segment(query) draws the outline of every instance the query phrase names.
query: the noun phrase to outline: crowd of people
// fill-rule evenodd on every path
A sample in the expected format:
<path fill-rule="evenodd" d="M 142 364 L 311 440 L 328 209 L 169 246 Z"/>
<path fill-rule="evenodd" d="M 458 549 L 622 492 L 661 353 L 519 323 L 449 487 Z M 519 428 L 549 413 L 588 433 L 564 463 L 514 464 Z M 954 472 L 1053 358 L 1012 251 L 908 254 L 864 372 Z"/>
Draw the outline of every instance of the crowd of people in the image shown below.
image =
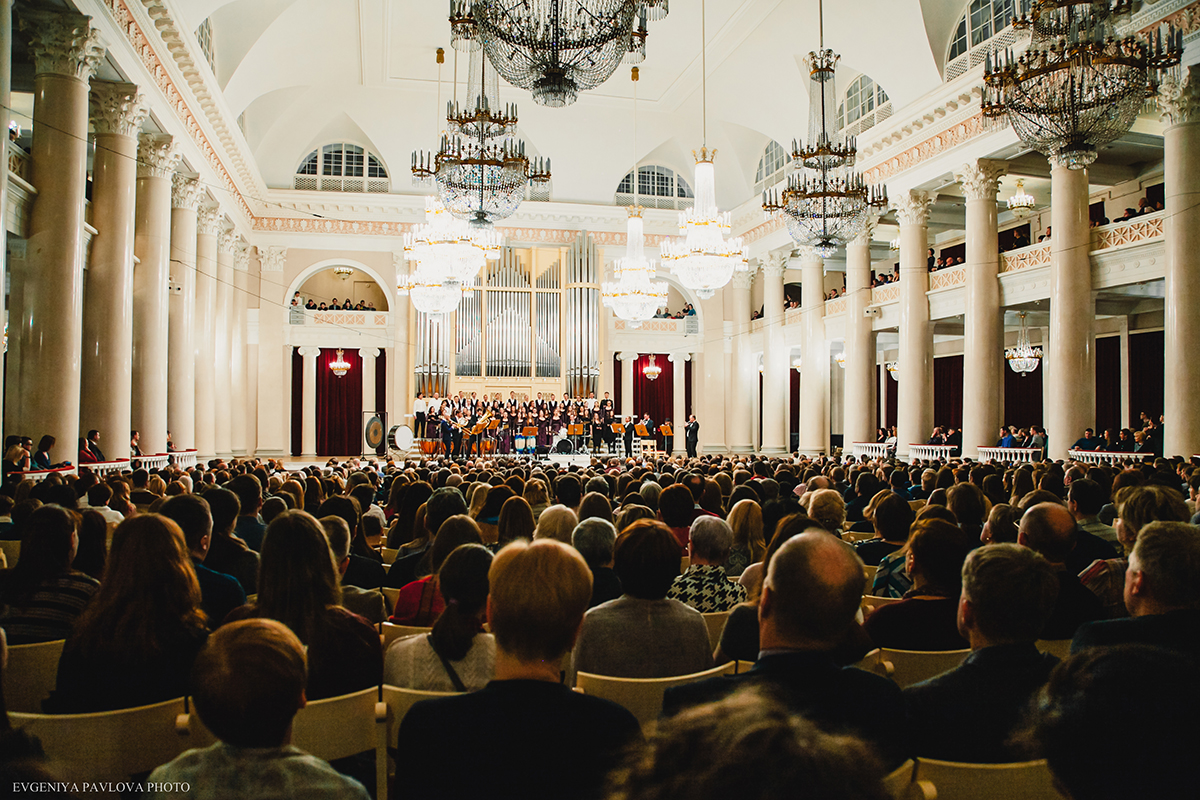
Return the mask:
<path fill-rule="evenodd" d="M 653 318 L 658 319 L 683 319 L 684 317 L 695 316 L 696 312 L 693 304 L 686 303 L 680 310 L 672 313 L 665 307 L 657 309 Z"/>
<path fill-rule="evenodd" d="M 310 297 L 306 298 L 299 291 L 295 291 L 291 300 L 291 307 L 320 311 L 333 310 L 358 311 L 377 310 L 374 301 L 364 300 L 354 301 L 348 297 L 339 302 L 338 298 L 334 297 L 328 302 Z"/>
<path fill-rule="evenodd" d="M 15 482 L 0 493 L 0 537 L 22 541 L 18 564 L 0 573 L 0 624 L 9 645 L 66 639 L 47 713 L 91 712 L 144 705 L 188 694 L 218 744 L 184 754 L 155 771 L 151 782 L 189 782 L 194 797 L 255 796 L 286 777 L 293 792 L 364 798 L 353 763 L 330 766 L 288 745 L 290 721 L 305 702 L 387 684 L 459 695 L 417 703 L 400 724 L 396 771 L 413 797 L 476 798 L 518 787 L 525 797 L 686 798 L 727 796 L 732 766 L 739 795 L 777 797 L 781 780 L 829 786 L 827 797 L 883 797 L 882 774 L 914 755 L 985 764 L 1043 757 L 1072 798 L 1164 796 L 1190 784 L 1187 756 L 1200 741 L 1190 721 L 1200 709 L 1194 678 L 1200 642 L 1200 531 L 1194 528 L 1200 464 L 1161 457 L 1122 469 L 1047 461 L 1010 468 L 993 463 L 704 456 L 643 461 L 612 458 L 566 467 L 505 457 L 347 462 L 291 470 L 276 460 L 231 461 L 98 478 L 90 472 Z M 630 711 L 570 689 L 580 672 L 621 677 L 662 677 L 694 673 L 735 659 L 757 662 L 750 671 L 672 688 L 664 696 L 663 721 L 647 740 Z M 854 665 L 874 648 L 971 651 L 960 667 L 905 689 Z M 0 760 L 7 775 L 54 775 L 34 745 L 0 718 Z M 1080 739 L 1097 745 L 1122 739 L 1124 755 L 1099 774 Z M 394 641 L 385 653 L 375 622 L 430 626 L 431 633 Z M 1042 639 L 1072 640 L 1073 655 L 1061 663 L 1034 645 Z M 729 612 L 718 646 L 711 648 L 703 613 Z M 862 619 L 862 595 L 899 598 Z M 399 588 L 397 602 L 385 605 L 381 588 Z M 1138 719 L 1136 744 L 1124 728 Z"/>

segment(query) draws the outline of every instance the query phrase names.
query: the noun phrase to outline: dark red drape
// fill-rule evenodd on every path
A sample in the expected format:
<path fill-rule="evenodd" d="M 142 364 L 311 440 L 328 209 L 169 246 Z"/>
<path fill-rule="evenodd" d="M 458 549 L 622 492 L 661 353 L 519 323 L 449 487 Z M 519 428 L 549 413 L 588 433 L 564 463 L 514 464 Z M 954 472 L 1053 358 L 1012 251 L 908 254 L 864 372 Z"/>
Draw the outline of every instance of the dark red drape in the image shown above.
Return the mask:
<path fill-rule="evenodd" d="M 685 364 L 685 409 L 686 413 L 689 417 L 694 413 L 693 410 L 692 390 L 693 386 L 692 378 L 693 374 L 693 362 L 690 358 Z"/>
<path fill-rule="evenodd" d="M 613 392 L 614 405 L 616 416 L 623 416 L 631 414 L 631 409 L 626 409 L 621 407 L 622 390 L 622 362 L 616 359 L 614 353 L 613 366 L 614 375 Z"/>
<path fill-rule="evenodd" d="M 317 452 L 324 456 L 361 455 L 361 445 L 363 400 L 362 393 L 362 360 L 357 350 L 345 350 L 342 358 L 352 366 L 344 375 L 339 377 L 329 368 L 329 364 L 337 358 L 336 349 L 322 348 L 317 360 L 316 399 L 317 427 Z"/>
<path fill-rule="evenodd" d="M 648 413 L 656 428 L 673 415 L 673 364 L 668 361 L 666 354 L 655 354 L 655 361 L 661 372 L 655 380 L 649 380 L 643 371 L 650 363 L 650 354 L 641 354 L 634 363 L 633 401 L 636 418 L 640 419 L 644 413 Z M 672 428 L 679 428 L 682 422 L 672 419 Z M 655 438 L 661 440 L 661 435 Z"/>
<path fill-rule="evenodd" d="M 375 362 L 375 395 L 373 399 L 374 408 L 364 408 L 364 412 L 374 410 L 377 414 L 385 411 L 387 407 L 387 369 L 386 350 L 381 348 Z M 364 398 L 364 407 L 368 399 Z"/>
<path fill-rule="evenodd" d="M 1120 417 L 1121 401 L 1121 336 L 1113 336 L 1096 339 L 1096 408 L 1095 429 L 1098 434 L 1107 429 L 1117 429 L 1121 427 Z"/>
<path fill-rule="evenodd" d="M 1124 426 L 1128 426 L 1138 419 L 1141 412 L 1145 412 L 1156 421 L 1163 412 L 1164 394 L 1164 361 L 1165 339 L 1163 330 L 1129 335 L 1130 419 L 1121 421 Z M 1193 353 L 1187 357 L 1196 357 Z"/>
<path fill-rule="evenodd" d="M 964 356 L 958 355 L 934 358 L 934 424 L 962 429 Z"/>
<path fill-rule="evenodd" d="M 299 348 L 292 348 L 291 397 L 291 454 L 295 457 L 299 457 L 302 453 L 303 399 L 303 358 L 299 352 Z"/>
<path fill-rule="evenodd" d="M 1036 370 L 1023 376 L 1012 371 L 1006 364 L 1004 368 L 1004 424 L 1022 427 L 1032 424 L 1043 424 L 1043 375 L 1044 367 L 1039 366 Z M 1054 431 L 1047 431 L 1050 436 L 1067 436 L 1068 434 Z M 1077 437 L 1082 431 L 1069 434 Z"/>

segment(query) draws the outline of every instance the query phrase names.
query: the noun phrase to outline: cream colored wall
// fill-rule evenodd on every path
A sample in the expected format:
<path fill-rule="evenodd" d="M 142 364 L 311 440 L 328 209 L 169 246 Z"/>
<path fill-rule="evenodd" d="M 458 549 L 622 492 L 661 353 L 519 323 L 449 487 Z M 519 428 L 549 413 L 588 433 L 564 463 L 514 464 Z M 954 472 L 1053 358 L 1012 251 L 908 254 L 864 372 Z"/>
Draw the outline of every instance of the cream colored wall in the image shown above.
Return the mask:
<path fill-rule="evenodd" d="M 300 288 L 302 299 L 306 301 L 311 298 L 318 303 L 329 302 L 336 297 L 341 303 L 348 295 L 356 305 L 360 301 L 373 302 L 377 310 L 389 310 L 388 301 L 382 290 L 369 275 L 357 270 L 354 275 L 344 279 L 333 273 L 332 267 L 308 278 Z"/>

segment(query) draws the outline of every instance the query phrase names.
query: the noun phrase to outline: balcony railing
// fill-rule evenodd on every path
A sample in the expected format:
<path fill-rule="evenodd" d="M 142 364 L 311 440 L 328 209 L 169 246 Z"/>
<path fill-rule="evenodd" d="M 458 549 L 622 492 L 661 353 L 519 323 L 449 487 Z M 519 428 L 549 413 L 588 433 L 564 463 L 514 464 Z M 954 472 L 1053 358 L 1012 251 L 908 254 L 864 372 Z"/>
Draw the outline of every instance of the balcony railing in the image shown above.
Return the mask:
<path fill-rule="evenodd" d="M 983 461 L 996 461 L 1002 463 L 1034 463 L 1041 460 L 1043 452 L 1041 448 L 1021 448 L 987 447 L 980 446 L 978 450 L 978 460 Z"/>
<path fill-rule="evenodd" d="M 289 325 L 324 325 L 340 327 L 386 327 L 389 323 L 389 313 L 385 311 L 372 310 L 362 311 L 314 311 L 301 308 L 290 308 L 289 313 Z"/>
<path fill-rule="evenodd" d="M 954 451 L 958 448 L 950 445 L 937 445 L 915 444 L 909 444 L 909 459 L 930 460 L 946 460 L 953 456 Z"/>

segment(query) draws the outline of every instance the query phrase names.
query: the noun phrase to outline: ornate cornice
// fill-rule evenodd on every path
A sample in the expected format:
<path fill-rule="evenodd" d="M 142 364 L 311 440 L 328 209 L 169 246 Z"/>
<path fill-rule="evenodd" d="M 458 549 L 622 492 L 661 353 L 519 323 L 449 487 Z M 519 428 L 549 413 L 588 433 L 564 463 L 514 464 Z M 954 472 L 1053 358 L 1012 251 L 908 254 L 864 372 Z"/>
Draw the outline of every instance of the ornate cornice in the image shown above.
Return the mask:
<path fill-rule="evenodd" d="M 139 136 L 138 155 L 138 177 L 170 178 L 176 171 L 180 158 L 175 140 L 170 134 L 154 134 L 144 133 Z"/>
<path fill-rule="evenodd" d="M 623 362 L 635 361 L 639 356 L 639 354 L 635 352 L 621 352 L 616 354 L 616 360 Z"/>
<path fill-rule="evenodd" d="M 270 246 L 266 248 L 258 248 L 260 265 L 260 272 L 283 272 L 287 257 L 288 248 L 279 246 Z"/>
<path fill-rule="evenodd" d="M 905 195 L 902 195 L 894 199 L 892 204 L 897 213 L 897 219 L 902 226 L 912 225 L 927 226 L 930 207 L 932 201 L 928 192 L 920 191 L 911 191 Z"/>
<path fill-rule="evenodd" d="M 878 184 L 888 178 L 938 156 L 980 135 L 987 133 L 989 129 L 980 112 L 975 115 L 923 140 L 900 153 L 879 163 L 863 172 L 863 179 L 869 184 Z"/>
<path fill-rule="evenodd" d="M 176 173 L 172 177 L 172 209 L 197 210 L 202 199 L 203 187 L 195 178 Z"/>
<path fill-rule="evenodd" d="M 207 206 L 203 205 L 198 208 L 197 229 L 198 235 L 217 236 L 220 232 L 220 227 L 222 220 L 222 214 L 219 206 Z"/>
<path fill-rule="evenodd" d="M 858 235 L 849 244 L 869 247 L 872 243 L 874 234 L 879 220 L 879 216 L 872 214 L 866 217 L 863 228 Z"/>
<path fill-rule="evenodd" d="M 136 85 L 131 83 L 96 80 L 91 80 L 90 85 L 91 101 L 89 107 L 91 122 L 96 135 L 112 134 L 136 138 L 147 115 L 148 111 L 145 98 Z"/>
<path fill-rule="evenodd" d="M 966 198 L 970 200 L 984 200 L 994 203 L 999 190 L 999 178 L 1008 172 L 1007 162 L 988 159 L 978 159 L 973 162 L 964 163 L 955 173 L 955 179 L 962 185 Z"/>
<path fill-rule="evenodd" d="M 19 26 L 28 36 L 28 48 L 34 60 L 36 74 L 53 74 L 72 77 L 85 82 L 90 80 L 96 67 L 103 58 L 105 51 L 100 42 L 99 32 L 91 27 L 91 18 L 75 12 L 66 12 L 21 5 L 18 10 Z"/>
<path fill-rule="evenodd" d="M 749 270 L 743 271 L 737 271 L 735 270 L 731 280 L 731 285 L 734 290 L 744 290 L 748 291 L 751 287 L 753 278 L 753 274 Z"/>
<path fill-rule="evenodd" d="M 1180 79 L 1170 75 L 1160 83 L 1157 99 L 1162 121 L 1169 127 L 1194 122 L 1197 118 L 1197 112 L 1200 108 L 1200 65 L 1192 65 L 1183 69 Z"/>

